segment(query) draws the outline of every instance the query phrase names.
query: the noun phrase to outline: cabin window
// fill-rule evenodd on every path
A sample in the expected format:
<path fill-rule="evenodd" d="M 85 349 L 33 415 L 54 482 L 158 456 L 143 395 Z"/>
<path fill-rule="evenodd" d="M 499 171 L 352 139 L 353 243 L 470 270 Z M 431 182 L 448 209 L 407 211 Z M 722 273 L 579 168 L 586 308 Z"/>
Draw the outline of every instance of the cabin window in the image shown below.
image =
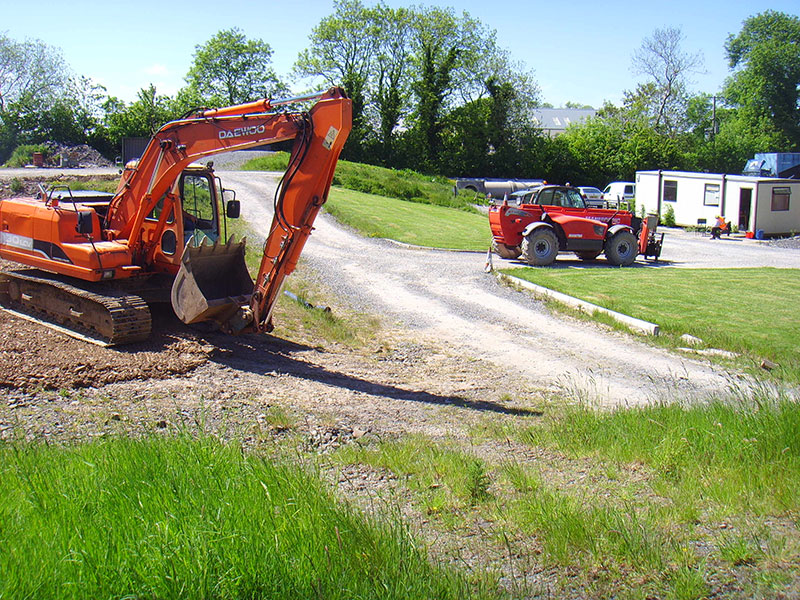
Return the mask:
<path fill-rule="evenodd" d="M 771 208 L 772 211 L 788 211 L 790 206 L 790 199 L 791 191 L 789 187 L 776 187 L 772 189 Z"/>
<path fill-rule="evenodd" d="M 677 202 L 677 192 L 678 182 L 674 180 L 664 180 L 663 185 L 663 200 L 671 202 Z"/>
<path fill-rule="evenodd" d="M 541 191 L 538 196 L 536 203 L 539 205 L 553 205 L 553 196 L 554 192 L 553 188 L 546 188 Z"/>
<path fill-rule="evenodd" d="M 710 184 L 706 183 L 704 190 L 704 206 L 719 206 L 720 202 L 720 184 Z"/>

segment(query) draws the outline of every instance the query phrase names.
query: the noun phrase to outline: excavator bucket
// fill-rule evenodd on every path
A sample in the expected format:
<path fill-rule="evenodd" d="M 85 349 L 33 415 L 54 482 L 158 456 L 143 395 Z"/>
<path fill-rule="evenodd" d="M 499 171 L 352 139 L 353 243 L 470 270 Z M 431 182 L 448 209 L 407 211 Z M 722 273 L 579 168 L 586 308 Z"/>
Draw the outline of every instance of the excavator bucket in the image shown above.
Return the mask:
<path fill-rule="evenodd" d="M 206 239 L 198 246 L 187 245 L 184 250 L 180 267 L 173 284 L 171 292 L 171 301 L 174 312 L 184 323 L 189 324 L 204 322 L 215 322 L 224 326 L 239 312 L 240 308 L 249 304 L 254 285 L 245 263 L 245 238 L 234 244 L 232 236 L 226 244 L 216 242 L 212 244 Z"/>

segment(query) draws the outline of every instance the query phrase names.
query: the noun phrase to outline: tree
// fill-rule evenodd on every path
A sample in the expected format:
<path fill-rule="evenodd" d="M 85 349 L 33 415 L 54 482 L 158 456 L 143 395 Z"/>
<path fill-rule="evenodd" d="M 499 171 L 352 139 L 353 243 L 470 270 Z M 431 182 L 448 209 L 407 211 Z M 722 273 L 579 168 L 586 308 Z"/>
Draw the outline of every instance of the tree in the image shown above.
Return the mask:
<path fill-rule="evenodd" d="M 442 134 L 446 112 L 455 103 L 456 97 L 463 102 L 475 99 L 486 92 L 485 84 L 490 74 L 491 59 L 496 51 L 495 34 L 465 12 L 459 17 L 450 9 L 428 7 L 419 9 L 415 16 L 412 42 L 414 73 L 412 88 L 417 99 L 414 121 L 415 154 L 420 158 L 416 167 L 431 171 L 438 170 L 442 148 Z"/>
<path fill-rule="evenodd" d="M 105 124 L 109 136 L 118 148 L 123 137 L 150 137 L 165 123 L 178 117 L 171 99 L 163 95 L 158 95 L 155 85 L 151 84 L 146 88 L 141 88 L 137 94 L 137 100 L 128 105 L 114 97 L 108 98 L 103 107 L 106 113 Z"/>
<path fill-rule="evenodd" d="M 374 63 L 371 90 L 380 136 L 379 143 L 384 164 L 391 164 L 394 157 L 394 137 L 395 131 L 404 115 L 408 113 L 408 103 L 410 96 L 410 41 L 412 33 L 413 13 L 405 8 L 393 9 L 380 4 L 374 11 L 377 28 L 378 42 Z"/>
<path fill-rule="evenodd" d="M 656 29 L 650 37 L 644 39 L 640 47 L 633 55 L 632 66 L 635 73 L 646 75 L 651 78 L 651 84 L 637 87 L 636 94 L 643 100 L 652 124 L 657 130 L 668 133 L 672 138 L 682 129 L 687 99 L 686 87 L 688 76 L 702 69 L 703 59 L 700 53 L 688 54 L 681 49 L 683 35 L 680 29 L 668 27 L 663 29 Z"/>
<path fill-rule="evenodd" d="M 726 83 L 724 94 L 728 101 L 742 110 L 742 117 L 752 126 L 767 121 L 784 139 L 783 144 L 786 148 L 799 149 L 800 143 L 800 17 L 770 10 L 747 19 L 738 35 L 728 37 L 725 48 L 730 67 L 735 71 Z"/>
<path fill-rule="evenodd" d="M 64 95 L 64 90 L 69 78 L 69 70 L 59 51 L 38 40 L 29 40 L 19 43 L 0 32 L 0 163 L 4 162 L 16 146 L 25 143 L 32 143 L 40 141 L 38 119 L 42 113 L 53 108 L 57 100 Z"/>
<path fill-rule="evenodd" d="M 8 109 L 9 104 L 19 104 L 23 102 L 31 106 L 44 104 L 61 92 L 69 79 L 69 70 L 59 51 L 39 40 L 28 40 L 24 42 L 16 42 L 4 34 L 0 34 L 0 113 Z"/>
<path fill-rule="evenodd" d="M 244 103 L 256 99 L 285 93 L 288 89 L 279 79 L 271 67 L 272 48 L 262 40 L 250 40 L 237 28 L 220 31 L 204 44 L 196 46 L 192 65 L 185 79 L 189 85 L 197 91 L 201 97 L 213 106 L 220 106 Z"/>
<path fill-rule="evenodd" d="M 342 86 L 352 100 L 353 126 L 343 153 L 346 158 L 359 159 L 363 157 L 364 143 L 369 131 L 364 114 L 367 101 L 368 87 L 379 40 L 379 29 L 376 25 L 376 10 L 364 8 L 359 0 L 335 0 L 334 5 L 334 14 L 324 18 L 312 31 L 309 48 L 300 53 L 295 65 L 296 72 L 304 76 L 320 77 L 329 85 Z"/>

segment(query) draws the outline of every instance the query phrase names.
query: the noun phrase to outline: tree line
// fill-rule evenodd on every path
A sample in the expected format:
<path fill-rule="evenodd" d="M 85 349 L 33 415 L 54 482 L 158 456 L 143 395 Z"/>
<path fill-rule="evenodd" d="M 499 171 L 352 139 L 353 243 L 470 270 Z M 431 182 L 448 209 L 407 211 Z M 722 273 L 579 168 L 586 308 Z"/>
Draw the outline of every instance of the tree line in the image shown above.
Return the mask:
<path fill-rule="evenodd" d="M 656 29 L 632 55 L 632 68 L 646 80 L 625 94 L 620 106 L 607 103 L 587 122 L 571 126 L 555 139 L 543 134 L 533 115 L 542 105 L 536 80 L 499 45 L 495 31 L 468 14 L 451 8 L 366 6 L 359 0 L 336 0 L 332 14 L 325 17 L 311 31 L 307 48 L 298 55 L 291 78 L 308 78 L 344 87 L 353 101 L 353 129 L 342 157 L 350 160 L 452 176 L 516 177 L 601 185 L 610 180 L 631 179 L 637 169 L 670 169 L 737 172 L 755 152 L 800 151 L 800 18 L 771 10 L 747 18 L 739 32 L 728 37 L 724 48 L 731 72 L 721 91 L 691 95 L 686 89 L 691 77 L 702 73 L 702 57 L 682 50 L 683 33 L 675 28 Z M 272 48 L 262 40 L 251 40 L 236 28 L 221 31 L 196 48 L 183 88 L 173 96 L 159 95 L 153 84 L 140 90 L 133 102 L 123 102 L 83 76 L 72 75 L 59 50 L 38 40 L 18 41 L 0 33 L 0 164 L 20 145 L 50 141 L 68 144 L 89 144 L 111 159 L 118 154 L 122 137 L 150 135 L 164 123 L 199 107 L 216 107 L 289 94 L 290 86 L 272 69 Z"/>

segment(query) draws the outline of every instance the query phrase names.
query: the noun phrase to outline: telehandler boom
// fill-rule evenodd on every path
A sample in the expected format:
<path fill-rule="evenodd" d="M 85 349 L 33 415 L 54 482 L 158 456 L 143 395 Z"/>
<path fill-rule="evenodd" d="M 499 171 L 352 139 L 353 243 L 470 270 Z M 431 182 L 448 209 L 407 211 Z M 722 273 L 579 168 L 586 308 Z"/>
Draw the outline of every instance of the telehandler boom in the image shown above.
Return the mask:
<path fill-rule="evenodd" d="M 340 87 L 323 93 L 277 101 L 267 99 L 219 109 L 200 110 L 163 126 L 152 138 L 139 161 L 126 166 L 111 202 L 85 202 L 69 193 L 58 196 L 42 191 L 37 197 L 0 200 L 0 257 L 30 267 L 0 272 L 0 301 L 8 307 L 48 318 L 104 344 L 128 343 L 148 338 L 151 322 L 147 302 L 169 297 L 176 315 L 187 324 L 211 321 L 229 333 L 272 330 L 272 311 L 284 279 L 294 270 L 318 212 L 327 199 L 337 160 L 351 128 L 351 102 Z M 276 191 L 273 217 L 256 281 L 251 280 L 244 262 L 244 241 L 221 240 L 221 218 L 216 186 L 210 170 L 192 176 L 192 163 L 211 155 L 294 139 L 289 165 Z M 317 100 L 309 111 L 286 111 L 283 107 L 309 100 Z M 227 216 L 238 216 L 238 200 L 224 201 Z"/>

